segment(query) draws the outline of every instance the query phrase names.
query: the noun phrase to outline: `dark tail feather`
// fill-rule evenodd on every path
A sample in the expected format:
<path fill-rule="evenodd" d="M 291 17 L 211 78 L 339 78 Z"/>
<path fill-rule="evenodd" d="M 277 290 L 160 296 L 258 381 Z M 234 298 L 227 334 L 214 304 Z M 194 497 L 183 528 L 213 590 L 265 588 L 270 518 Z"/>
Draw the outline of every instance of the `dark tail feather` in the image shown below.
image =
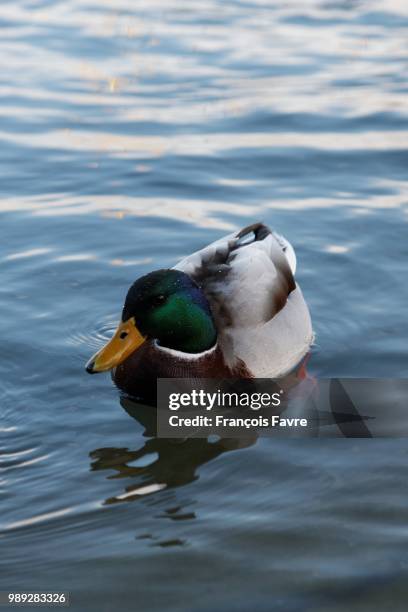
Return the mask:
<path fill-rule="evenodd" d="M 252 242 L 264 240 L 271 232 L 270 228 L 259 222 L 243 228 L 237 235 L 239 246 L 243 244 L 248 244 Z M 245 240 L 245 238 L 250 237 L 250 234 L 253 234 L 253 239 L 249 240 Z"/>

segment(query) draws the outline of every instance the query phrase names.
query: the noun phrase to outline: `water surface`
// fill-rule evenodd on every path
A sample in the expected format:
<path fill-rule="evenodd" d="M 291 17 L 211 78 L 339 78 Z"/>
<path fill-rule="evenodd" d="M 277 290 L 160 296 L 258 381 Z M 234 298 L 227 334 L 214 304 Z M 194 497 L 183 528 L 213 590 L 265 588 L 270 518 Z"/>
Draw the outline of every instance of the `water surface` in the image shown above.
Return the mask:
<path fill-rule="evenodd" d="M 228 232 L 261 219 L 290 239 L 298 255 L 298 277 L 311 311 L 317 338 L 309 369 L 316 376 L 407 377 L 408 330 L 406 311 L 408 122 L 407 83 L 408 10 L 405 2 L 324 1 L 208 0 L 181 5 L 174 0 L 82 0 L 60 1 L 2 2 L 0 49 L 3 69 L 0 84 L 0 253 L 1 271 L 0 450 L 0 589 L 70 590 L 73 610 L 275 611 L 406 610 L 408 445 L 405 440 L 261 440 L 251 443 L 193 441 L 177 445 L 144 434 L 149 415 L 121 403 L 107 376 L 88 377 L 82 365 L 114 330 L 128 285 L 139 275 L 166 266 Z"/>

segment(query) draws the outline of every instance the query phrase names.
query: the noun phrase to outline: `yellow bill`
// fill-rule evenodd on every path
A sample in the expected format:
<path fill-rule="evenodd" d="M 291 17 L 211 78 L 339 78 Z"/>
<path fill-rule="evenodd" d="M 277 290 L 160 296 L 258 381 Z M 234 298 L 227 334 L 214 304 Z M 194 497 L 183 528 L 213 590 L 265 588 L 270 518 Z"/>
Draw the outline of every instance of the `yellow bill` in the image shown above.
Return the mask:
<path fill-rule="evenodd" d="M 107 371 L 119 365 L 145 341 L 146 339 L 140 332 L 136 326 L 134 318 L 131 318 L 126 321 L 120 323 L 112 339 L 89 360 L 86 365 L 87 372 L 92 374 L 95 373 Z"/>

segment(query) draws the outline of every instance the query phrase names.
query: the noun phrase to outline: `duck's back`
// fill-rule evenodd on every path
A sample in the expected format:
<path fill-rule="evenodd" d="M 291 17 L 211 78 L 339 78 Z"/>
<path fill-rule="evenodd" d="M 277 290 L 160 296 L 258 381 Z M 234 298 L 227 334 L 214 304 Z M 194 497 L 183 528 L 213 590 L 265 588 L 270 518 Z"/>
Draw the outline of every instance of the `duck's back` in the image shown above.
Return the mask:
<path fill-rule="evenodd" d="M 241 360 L 254 377 L 277 377 L 285 374 L 294 368 L 308 352 L 313 339 L 313 333 L 309 312 L 301 291 L 294 279 L 296 259 L 293 249 L 287 241 L 264 225 L 258 223 L 223 238 L 182 260 L 174 267 L 190 275 L 203 290 L 210 303 L 218 331 L 218 341 L 226 362 L 233 370 Z"/>

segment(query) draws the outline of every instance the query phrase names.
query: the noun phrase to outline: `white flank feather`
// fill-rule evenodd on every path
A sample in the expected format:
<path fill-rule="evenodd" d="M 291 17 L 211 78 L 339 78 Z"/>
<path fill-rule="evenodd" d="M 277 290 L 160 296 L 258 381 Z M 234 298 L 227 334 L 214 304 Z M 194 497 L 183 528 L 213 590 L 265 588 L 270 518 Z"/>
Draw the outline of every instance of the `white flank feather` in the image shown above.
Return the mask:
<path fill-rule="evenodd" d="M 308 309 L 300 289 L 293 279 L 296 268 L 296 257 L 292 246 L 285 238 L 272 232 L 264 226 L 258 224 L 252 228 L 228 235 L 180 261 L 175 268 L 186 273 L 198 282 L 209 300 L 218 330 L 218 343 L 228 365 L 232 367 L 241 359 L 254 377 L 279 377 L 291 371 L 308 352 L 313 340 L 312 325 Z"/>

